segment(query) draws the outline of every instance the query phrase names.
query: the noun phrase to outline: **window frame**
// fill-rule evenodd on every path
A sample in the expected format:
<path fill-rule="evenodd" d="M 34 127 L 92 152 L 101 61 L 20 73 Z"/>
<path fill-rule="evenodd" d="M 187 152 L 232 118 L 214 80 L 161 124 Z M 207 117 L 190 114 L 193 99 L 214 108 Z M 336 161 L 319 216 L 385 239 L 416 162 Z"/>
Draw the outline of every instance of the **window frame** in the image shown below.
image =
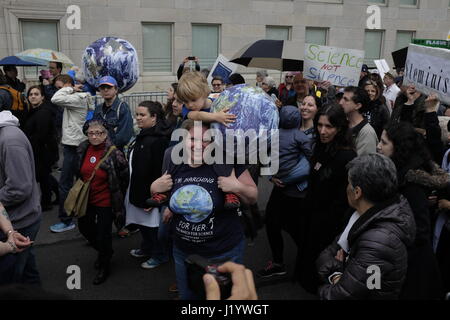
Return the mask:
<path fill-rule="evenodd" d="M 194 55 L 193 51 L 194 51 L 193 45 L 194 37 L 194 26 L 207 26 L 211 27 L 212 26 L 217 27 L 217 55 L 216 59 L 221 54 L 222 42 L 222 25 L 219 23 L 200 23 L 192 22 L 191 25 L 191 49 L 192 55 Z M 199 56 L 200 62 L 200 67 L 201 69 L 206 68 L 210 69 L 214 64 L 214 62 L 209 66 L 202 66 L 201 59 Z"/>
<path fill-rule="evenodd" d="M 173 22 L 160 22 L 156 21 L 148 22 L 150 21 L 141 22 L 142 42 L 142 69 L 141 71 L 143 76 L 165 76 L 174 75 L 175 48 L 174 47 L 175 43 L 174 38 L 174 29 L 175 23 Z M 171 64 L 170 62 L 171 67 L 170 71 L 146 71 L 144 65 L 144 26 L 148 25 L 166 25 L 170 26 L 170 34 L 171 40 L 170 38 L 171 50 Z"/>
<path fill-rule="evenodd" d="M 267 32 L 268 28 L 279 29 L 287 29 L 288 33 L 288 39 L 285 41 L 292 41 L 292 26 L 282 25 L 266 25 L 265 28 L 265 39 L 268 39 L 267 34 Z"/>
<path fill-rule="evenodd" d="M 325 30 L 325 44 L 322 45 L 327 46 L 329 46 L 329 40 L 330 28 L 326 27 L 308 26 L 306 26 L 305 29 L 305 43 L 309 43 L 307 40 L 307 31 L 312 29 L 319 30 Z"/>
<path fill-rule="evenodd" d="M 381 33 L 380 53 L 379 55 L 380 56 L 375 59 L 381 59 L 383 58 L 385 47 L 386 34 L 386 30 L 384 29 L 379 29 L 381 30 L 376 29 L 376 30 L 369 29 L 365 29 L 364 32 L 364 50 L 366 54 L 365 42 L 366 40 L 366 33 L 368 32 L 377 33 Z M 376 60 L 372 58 L 366 58 L 366 55 L 364 58 L 364 63 L 368 65 L 370 67 L 374 67 L 375 65 L 374 60 Z M 366 60 L 369 59 L 370 59 L 370 61 Z"/>

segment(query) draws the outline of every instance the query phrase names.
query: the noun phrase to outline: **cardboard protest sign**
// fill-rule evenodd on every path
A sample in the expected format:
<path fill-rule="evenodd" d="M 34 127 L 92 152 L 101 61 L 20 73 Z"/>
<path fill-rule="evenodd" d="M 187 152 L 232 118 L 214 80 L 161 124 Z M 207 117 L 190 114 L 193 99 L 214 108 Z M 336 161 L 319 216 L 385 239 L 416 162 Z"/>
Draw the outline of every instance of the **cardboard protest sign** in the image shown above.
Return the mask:
<path fill-rule="evenodd" d="M 386 60 L 384 59 L 380 60 L 374 60 L 374 62 L 377 68 L 382 79 L 384 78 L 384 75 L 390 71 L 390 68 Z"/>
<path fill-rule="evenodd" d="M 360 73 L 362 65 L 364 62 L 364 51 L 360 50 L 339 48 L 335 47 L 324 46 L 313 44 L 306 44 L 305 48 L 304 69 L 304 77 L 311 80 L 320 81 L 330 81 L 333 85 L 342 87 L 353 86 L 357 86 L 360 78 Z"/>
<path fill-rule="evenodd" d="M 408 49 L 408 54 L 405 67 L 404 80 L 404 84 L 415 84 L 417 90 L 427 95 L 433 93 L 437 94 L 440 100 L 446 104 L 450 104 L 450 50 L 439 48 L 426 47 L 412 44 L 411 43 Z"/>
<path fill-rule="evenodd" d="M 219 76 L 223 78 L 224 83 L 228 83 L 229 77 L 229 76 L 237 70 L 238 65 L 234 63 L 229 62 L 227 58 L 220 54 L 216 60 L 208 76 L 207 80 L 209 84 L 210 84 L 214 76 Z"/>

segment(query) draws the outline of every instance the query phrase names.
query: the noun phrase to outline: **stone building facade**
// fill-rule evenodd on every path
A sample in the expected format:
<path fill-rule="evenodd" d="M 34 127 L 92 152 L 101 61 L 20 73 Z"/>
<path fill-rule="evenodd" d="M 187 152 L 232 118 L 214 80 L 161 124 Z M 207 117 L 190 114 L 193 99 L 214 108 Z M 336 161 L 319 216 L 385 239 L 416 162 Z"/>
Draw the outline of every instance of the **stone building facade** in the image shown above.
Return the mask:
<path fill-rule="evenodd" d="M 217 42 L 217 48 L 204 54 L 220 53 L 230 58 L 242 47 L 258 39 L 283 37 L 292 40 L 303 42 L 311 38 L 331 46 L 360 49 L 370 46 L 371 55 L 385 58 L 392 65 L 391 52 L 410 37 L 433 39 L 445 39 L 450 29 L 450 0 L 247 0 L 73 0 L 0 0 L 0 58 L 24 50 L 24 37 L 33 38 L 33 22 L 47 23 L 44 29 L 53 25 L 56 31 L 51 34 L 59 50 L 67 54 L 76 64 L 80 64 L 83 51 L 90 43 L 104 36 L 116 36 L 130 41 L 138 51 L 140 64 L 140 80 L 132 91 L 161 91 L 166 89 L 170 83 L 176 80 L 176 71 L 184 57 L 193 55 L 193 43 L 202 43 L 202 36 L 209 41 Z M 370 16 L 366 10 L 372 4 L 379 4 L 381 16 L 381 30 L 368 30 L 367 21 Z M 68 30 L 66 21 L 71 15 L 66 12 L 70 4 L 80 7 L 80 29 Z M 256 70 L 240 67 L 238 71 L 244 75 L 253 84 Z M 169 57 L 165 57 L 164 67 L 158 68 L 158 49 L 171 53 Z M 157 34 L 159 26 L 167 33 L 163 37 Z M 166 39 L 159 45 L 155 39 Z M 303 52 L 299 52 L 299 58 L 303 58 Z"/>

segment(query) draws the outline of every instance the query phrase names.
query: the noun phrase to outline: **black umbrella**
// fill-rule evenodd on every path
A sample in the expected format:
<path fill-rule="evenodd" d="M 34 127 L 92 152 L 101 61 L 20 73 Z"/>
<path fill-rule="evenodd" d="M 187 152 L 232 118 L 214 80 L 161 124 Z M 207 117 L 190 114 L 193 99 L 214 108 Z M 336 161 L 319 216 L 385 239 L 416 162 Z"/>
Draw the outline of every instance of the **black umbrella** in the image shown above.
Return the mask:
<path fill-rule="evenodd" d="M 242 65 L 248 67 L 260 68 L 284 71 L 303 71 L 303 60 L 298 59 L 298 57 L 303 55 L 304 47 L 301 43 L 281 40 L 259 40 L 242 48 L 239 52 L 234 55 L 230 62 Z"/>

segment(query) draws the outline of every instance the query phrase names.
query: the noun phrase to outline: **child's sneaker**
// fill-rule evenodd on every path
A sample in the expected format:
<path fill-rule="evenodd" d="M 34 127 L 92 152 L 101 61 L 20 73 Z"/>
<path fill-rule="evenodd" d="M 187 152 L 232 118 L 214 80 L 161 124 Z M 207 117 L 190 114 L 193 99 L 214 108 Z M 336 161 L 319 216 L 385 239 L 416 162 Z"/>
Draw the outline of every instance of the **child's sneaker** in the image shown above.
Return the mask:
<path fill-rule="evenodd" d="M 271 261 L 269 261 L 267 266 L 263 269 L 257 272 L 258 276 L 262 278 L 268 278 L 276 275 L 279 276 L 285 275 L 287 272 L 285 268 L 284 264 L 280 264 L 274 263 Z"/>
<path fill-rule="evenodd" d="M 224 209 L 228 210 L 235 209 L 239 208 L 241 205 L 239 198 L 234 194 L 232 193 L 227 193 L 226 192 L 225 197 Z"/>
<path fill-rule="evenodd" d="M 167 193 L 154 193 L 150 198 L 146 200 L 146 204 L 150 207 L 160 207 L 169 201 L 169 197 Z"/>

